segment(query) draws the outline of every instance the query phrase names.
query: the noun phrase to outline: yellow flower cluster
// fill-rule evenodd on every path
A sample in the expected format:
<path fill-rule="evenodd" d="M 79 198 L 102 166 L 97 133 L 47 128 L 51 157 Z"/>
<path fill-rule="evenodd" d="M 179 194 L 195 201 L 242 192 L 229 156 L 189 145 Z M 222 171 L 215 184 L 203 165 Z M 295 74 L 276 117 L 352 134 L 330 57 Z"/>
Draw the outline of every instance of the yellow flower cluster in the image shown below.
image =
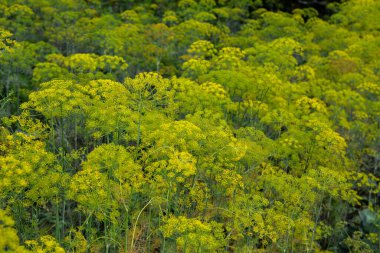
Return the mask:
<path fill-rule="evenodd" d="M 164 22 L 168 25 L 176 24 L 178 23 L 178 19 L 175 12 L 170 10 L 166 11 L 165 11 L 163 19 L 163 23 Z"/>
<path fill-rule="evenodd" d="M 79 205 L 79 209 L 84 211 L 84 213 L 89 214 L 94 213 L 99 220 L 103 220 L 107 217 L 107 212 L 113 207 L 115 206 L 115 202 L 109 201 L 108 197 L 107 186 L 110 182 L 107 181 L 107 176 L 97 171 L 92 171 L 88 169 L 79 172 L 72 177 L 69 187 L 67 195 L 68 198 L 76 201 Z M 111 186 L 114 187 L 114 184 Z"/>
<path fill-rule="evenodd" d="M 355 172 L 352 176 L 353 181 L 356 182 L 356 186 L 364 188 L 369 190 L 368 191 L 376 195 L 377 194 L 380 192 L 380 179 L 371 173 L 369 174 L 367 174 L 360 172 L 356 173 Z"/>
<path fill-rule="evenodd" d="M 69 245 L 70 247 L 74 249 L 75 252 L 80 253 L 85 253 L 87 250 L 88 243 L 86 239 L 82 233 L 78 230 L 77 230 L 74 229 L 70 230 L 68 235 L 64 238 L 65 243 Z"/>
<path fill-rule="evenodd" d="M 123 58 L 118 56 L 102 55 L 97 58 L 97 66 L 100 70 L 109 72 L 116 71 L 126 71 L 128 67 L 128 65 Z"/>
<path fill-rule="evenodd" d="M 343 156 L 344 156 L 347 145 L 345 139 L 342 137 L 337 133 L 330 129 L 325 129 L 315 136 L 315 140 L 316 140 L 318 146 L 319 146 L 326 149 L 329 153 L 333 154 L 337 154 Z"/>
<path fill-rule="evenodd" d="M 69 68 L 71 71 L 80 72 L 78 73 L 85 72 L 93 72 L 95 71 L 97 66 L 96 61 L 96 55 L 94 54 L 73 54 L 75 55 L 71 55 L 64 60 L 64 66 Z"/>
<path fill-rule="evenodd" d="M 297 107 L 302 113 L 309 114 L 314 112 L 327 113 L 327 109 L 325 104 L 320 100 L 316 98 L 311 98 L 304 96 L 299 99 L 296 102 Z"/>
<path fill-rule="evenodd" d="M 190 46 L 187 52 L 196 58 L 205 59 L 212 57 L 216 54 L 217 50 L 215 49 L 213 44 L 211 42 L 204 40 L 199 40 L 190 45 Z"/>
<path fill-rule="evenodd" d="M 302 147 L 301 146 L 301 144 L 300 146 L 299 141 L 291 137 L 287 138 L 284 138 L 280 139 L 279 143 L 284 147 L 296 148 L 295 149 Z"/>
<path fill-rule="evenodd" d="M 212 82 L 206 82 L 201 84 L 201 89 L 202 89 L 206 92 L 213 95 L 218 99 L 223 100 L 227 98 L 228 96 L 228 95 L 226 91 L 222 85 Z"/>
<path fill-rule="evenodd" d="M 265 103 L 261 101 L 248 99 L 245 99 L 241 104 L 241 105 L 246 112 L 248 114 L 252 115 L 256 114 L 261 117 L 267 114 L 269 109 L 269 106 Z"/>
<path fill-rule="evenodd" d="M 141 169 L 133 160 L 131 156 L 123 146 L 112 144 L 104 144 L 93 150 L 88 156 L 86 161 L 82 163 L 83 170 L 74 175 L 70 183 L 68 197 L 76 201 L 80 204 L 79 208 L 84 210 L 87 213 L 95 212 L 95 214 L 101 221 L 105 218 L 111 218 L 113 221 L 118 215 L 118 211 L 113 207 L 117 206 L 117 201 L 124 201 L 129 200 L 133 191 L 137 192 L 143 183 L 143 177 Z"/>
<path fill-rule="evenodd" d="M 29 205 L 31 200 L 41 205 L 46 203 L 47 199 L 56 196 L 59 190 L 58 185 L 64 182 L 65 178 L 60 176 L 62 169 L 57 163 L 54 155 L 45 150 L 45 143 L 35 140 L 31 137 L 21 133 L 12 135 L 8 135 L 4 144 L 5 150 L 5 154 L 0 157 L 0 194 L 4 201 L 9 201 L 20 196 L 25 197 L 23 205 Z"/>
<path fill-rule="evenodd" d="M 217 174 L 215 178 L 216 182 L 224 189 L 225 189 L 225 196 L 230 197 L 234 195 L 236 190 L 242 189 L 244 185 L 242 180 L 242 176 L 233 170 L 224 169 L 222 172 Z"/>
<path fill-rule="evenodd" d="M 221 152 L 221 158 L 224 157 L 226 161 L 229 161 L 236 162 L 243 158 L 246 154 L 247 149 L 247 145 L 243 141 L 235 139 L 236 138 L 231 138 L 231 139 L 227 146 L 226 144 L 226 149 L 222 151 Z M 226 153 L 223 152 L 225 151 Z"/>
<path fill-rule="evenodd" d="M 196 174 L 197 171 L 196 166 L 196 158 L 195 158 L 190 154 L 186 152 L 173 152 L 175 153 L 169 155 L 169 158 L 168 163 L 166 168 L 169 173 L 172 172 L 176 172 L 174 173 L 182 175 L 185 177 L 189 177 Z M 177 181 L 180 182 L 184 179 L 180 179 L 177 175 Z"/>
<path fill-rule="evenodd" d="M 6 30 L 3 30 L 1 27 L 0 29 L 0 50 L 4 50 L 9 51 L 11 50 L 11 47 L 15 42 L 9 38 L 12 36 L 12 35 L 13 34 Z"/>
<path fill-rule="evenodd" d="M 10 217 L 7 214 L 4 210 L 0 209 L 0 251 L 3 252 L 25 253 L 31 253 L 23 247 L 19 245 L 19 240 L 16 229 L 13 228 L 14 224 L 14 220 Z"/>
<path fill-rule="evenodd" d="M 146 168 L 149 174 L 148 174 L 153 180 L 152 184 L 154 184 L 153 188 L 157 188 L 158 192 L 165 193 L 169 190 L 173 193 L 177 191 L 179 185 L 186 184 L 185 186 L 189 188 L 190 187 L 189 183 L 192 181 L 188 180 L 197 173 L 196 163 L 196 159 L 190 154 L 186 152 L 173 151 L 172 153 L 169 153 L 168 158 L 153 162 Z"/>
<path fill-rule="evenodd" d="M 82 166 L 83 170 L 89 170 L 95 172 L 97 171 L 106 175 L 111 179 L 123 185 L 127 184 L 137 190 L 142 183 L 143 178 L 141 169 L 139 165 L 134 162 L 132 155 L 128 152 L 124 146 L 112 144 L 104 144 L 94 149 L 87 157 L 87 161 L 82 162 Z"/>
<path fill-rule="evenodd" d="M 369 119 L 369 115 L 366 112 L 362 111 L 354 111 L 353 114 L 355 118 L 355 119 L 360 120 L 364 120 L 362 121 Z"/>
<path fill-rule="evenodd" d="M 135 12 L 137 11 L 131 10 L 125 10 L 125 11 L 120 14 L 120 15 L 124 22 L 129 23 L 138 23 L 140 20 L 139 15 Z"/>
<path fill-rule="evenodd" d="M 357 88 L 360 92 L 372 94 L 377 95 L 377 96 L 380 95 L 380 85 L 370 82 L 364 82 L 366 83 L 361 83 Z"/>
<path fill-rule="evenodd" d="M 9 7 L 5 9 L 5 13 L 4 13 L 6 17 L 12 17 L 10 16 L 18 17 L 29 18 L 34 15 L 34 14 L 33 10 L 29 7 L 25 5 L 18 4 L 14 4 Z"/>
<path fill-rule="evenodd" d="M 120 83 L 109 80 L 94 80 L 83 86 L 88 97 L 86 98 L 88 105 L 85 110 L 87 115 L 86 128 L 93 133 L 93 136 L 97 139 L 113 132 L 120 132 L 130 126 L 137 116 L 131 111 L 132 104 L 129 99 L 131 96 L 128 90 Z"/>
<path fill-rule="evenodd" d="M 154 143 L 158 149 L 168 147 L 172 147 L 176 150 L 181 151 L 187 151 L 192 154 L 195 152 L 199 152 L 201 148 L 201 141 L 205 140 L 205 136 L 202 131 L 199 127 L 193 124 L 188 121 L 183 120 L 181 121 L 175 121 L 171 123 L 161 125 L 157 130 L 149 134 L 145 140 L 147 144 L 152 145 L 150 144 Z M 153 151 L 154 153 L 151 155 L 159 155 L 162 153 Z M 164 152 L 166 150 L 161 150 Z"/>
<path fill-rule="evenodd" d="M 246 53 L 239 48 L 231 47 L 226 47 L 222 49 L 218 52 L 218 56 L 214 59 L 216 65 L 216 69 L 235 69 L 239 68 L 244 65 L 244 61 L 241 60 L 246 56 Z"/>
<path fill-rule="evenodd" d="M 77 84 L 72 81 L 58 80 L 55 80 L 41 84 L 41 91 L 31 93 L 29 97 L 29 101 L 21 105 L 21 108 L 24 109 L 32 108 L 41 113 L 47 118 L 60 117 L 66 117 L 70 115 L 81 114 L 83 113 L 83 110 L 86 106 L 85 102 L 86 98 L 83 93 L 83 88 L 81 85 Z"/>
<path fill-rule="evenodd" d="M 267 245 L 271 243 L 277 243 L 280 247 L 281 243 L 278 239 L 284 238 L 295 226 L 295 222 L 291 219 L 285 215 L 272 209 L 269 209 L 265 212 L 261 212 L 263 211 L 253 213 L 252 218 L 253 222 L 253 226 L 252 231 L 255 235 L 261 239 L 263 244 Z"/>
<path fill-rule="evenodd" d="M 128 65 L 123 58 L 118 56 L 89 54 L 82 53 L 80 54 L 73 54 L 66 57 L 60 54 L 51 54 L 46 57 L 47 61 L 45 62 L 38 63 L 33 73 L 33 80 L 36 84 L 57 79 L 70 80 L 76 80 L 80 82 L 86 82 L 90 80 L 110 78 L 115 80 L 116 78 L 125 77 L 124 73 L 128 67 Z"/>
<path fill-rule="evenodd" d="M 43 236 L 37 240 L 30 240 L 25 242 L 25 244 L 33 251 L 31 252 L 40 253 L 65 253 L 65 251 L 59 244 L 55 239 L 55 238 L 49 235 L 45 235 L 47 236 Z"/>
<path fill-rule="evenodd" d="M 95 54 L 87 54 L 81 53 L 83 54 L 74 54 L 66 57 L 58 54 L 54 54 L 47 56 L 47 61 L 58 64 L 61 67 L 68 68 L 71 72 L 78 73 L 94 73 L 98 70 L 106 72 L 117 71 L 125 71 L 128 66 L 124 59 L 118 56 L 105 55 L 99 56 Z"/>
<path fill-rule="evenodd" d="M 330 127 L 329 126 L 326 122 L 321 121 L 317 119 L 309 119 L 304 123 L 307 130 L 310 130 L 314 132 L 314 133 L 318 133 Z"/>
<path fill-rule="evenodd" d="M 195 218 L 187 218 L 183 216 L 177 217 L 171 217 L 166 220 L 164 225 L 160 229 L 165 237 L 172 238 L 176 240 L 178 250 L 182 252 L 216 252 L 222 248 L 225 239 L 224 237 L 221 225 L 215 222 L 202 222 Z"/>
<path fill-rule="evenodd" d="M 0 157 L 0 167 L 2 168 L 0 172 L 1 177 L 0 186 L 1 191 L 5 190 L 11 192 L 19 193 L 25 188 L 27 187 L 29 182 L 25 180 L 30 176 L 33 171 L 31 166 L 28 162 L 24 161 L 18 161 L 15 157 L 11 156 L 5 157 Z"/>
<path fill-rule="evenodd" d="M 169 80 L 164 78 L 160 75 L 155 72 L 144 72 L 136 75 L 134 79 L 128 77 L 125 81 L 126 88 L 131 92 L 132 98 L 136 101 L 140 101 L 140 102 L 144 100 L 149 101 L 161 101 L 167 98 L 170 94 L 169 90 L 170 84 Z"/>
<path fill-rule="evenodd" d="M 183 64 L 182 68 L 184 71 L 184 75 L 190 77 L 196 77 L 207 73 L 211 66 L 211 65 L 210 61 L 201 59 L 190 59 Z"/>
<path fill-rule="evenodd" d="M 309 170 L 306 176 L 307 182 L 316 189 L 324 194 L 328 194 L 334 198 L 344 198 L 345 194 L 352 188 L 352 184 L 349 181 L 350 177 L 349 173 L 331 169 L 326 167 L 319 166 L 317 169 L 313 169 Z M 349 200 L 350 202 L 353 200 Z"/>
<path fill-rule="evenodd" d="M 284 53 L 288 55 L 292 55 L 293 53 L 302 54 L 304 50 L 301 44 L 293 39 L 291 38 L 283 37 L 285 38 L 280 38 L 275 40 L 271 42 L 271 47 L 275 50 Z"/>
<path fill-rule="evenodd" d="M 193 0 L 180 0 L 178 3 L 178 7 L 181 8 L 193 8 L 197 6 L 197 2 Z"/>
<path fill-rule="evenodd" d="M 210 190 L 205 183 L 201 182 L 195 182 L 195 184 L 187 187 L 189 190 L 186 189 L 187 194 L 182 194 L 185 196 L 179 200 L 180 203 L 188 208 L 194 207 L 195 205 L 195 210 L 201 213 L 205 210 L 206 206 L 208 206 L 207 199 L 211 199 Z"/>
<path fill-rule="evenodd" d="M 295 71 L 293 76 L 295 80 L 296 81 L 301 82 L 305 82 L 314 80 L 316 75 L 315 70 L 310 66 L 306 65 L 302 65 L 298 67 L 297 67 Z"/>

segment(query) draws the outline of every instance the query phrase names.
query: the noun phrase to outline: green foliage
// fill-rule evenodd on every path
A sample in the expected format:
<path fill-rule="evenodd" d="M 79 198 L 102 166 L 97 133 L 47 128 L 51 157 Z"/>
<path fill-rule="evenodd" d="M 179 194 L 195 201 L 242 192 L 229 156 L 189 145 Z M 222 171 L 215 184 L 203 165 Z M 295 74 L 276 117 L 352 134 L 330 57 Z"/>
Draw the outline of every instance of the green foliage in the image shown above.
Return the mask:
<path fill-rule="evenodd" d="M 350 0 L 339 3 L 330 1 L 188 0 L 105 1 L 101 0 L 0 0 L 0 158 L 0 252 L 348 252 L 380 252 L 380 214 L 379 202 L 380 164 L 380 77 L 379 2 L 372 0 Z"/>

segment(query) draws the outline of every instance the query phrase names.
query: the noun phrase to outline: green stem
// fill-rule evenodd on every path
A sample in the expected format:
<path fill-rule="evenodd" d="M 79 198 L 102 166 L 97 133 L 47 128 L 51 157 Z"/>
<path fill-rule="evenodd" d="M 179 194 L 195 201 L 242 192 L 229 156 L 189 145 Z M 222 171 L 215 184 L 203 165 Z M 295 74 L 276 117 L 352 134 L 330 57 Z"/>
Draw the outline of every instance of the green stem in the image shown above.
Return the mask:
<path fill-rule="evenodd" d="M 56 204 L 56 208 L 55 212 L 56 210 L 55 219 L 55 236 L 58 241 L 60 241 L 61 240 L 59 220 L 59 206 L 58 195 L 57 197 Z"/>
<path fill-rule="evenodd" d="M 140 216 L 146 207 L 151 203 L 153 199 L 150 199 L 148 203 L 141 209 L 136 219 L 136 223 L 135 221 L 132 237 L 131 242 L 131 251 L 133 251 L 134 245 L 134 240 L 137 224 L 140 217 Z"/>
<path fill-rule="evenodd" d="M 138 129 L 137 144 L 137 148 L 139 148 L 141 137 L 141 130 L 142 114 L 142 103 L 140 100 L 138 110 L 139 115 L 138 122 Z"/>

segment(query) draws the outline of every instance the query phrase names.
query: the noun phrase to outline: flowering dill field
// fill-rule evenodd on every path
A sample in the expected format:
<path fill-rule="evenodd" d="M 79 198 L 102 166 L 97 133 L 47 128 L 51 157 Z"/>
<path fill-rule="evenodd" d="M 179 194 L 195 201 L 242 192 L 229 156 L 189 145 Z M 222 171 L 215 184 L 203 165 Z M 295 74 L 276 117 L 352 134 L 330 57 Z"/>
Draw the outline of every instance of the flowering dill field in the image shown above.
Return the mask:
<path fill-rule="evenodd" d="M 0 0 L 0 252 L 33 253 L 85 253 L 89 252 L 122 253 L 152 252 L 175 253 L 240 252 L 245 253 L 344 253 L 375 253 L 380 251 L 380 0 L 315 1 L 238 0 Z"/>

